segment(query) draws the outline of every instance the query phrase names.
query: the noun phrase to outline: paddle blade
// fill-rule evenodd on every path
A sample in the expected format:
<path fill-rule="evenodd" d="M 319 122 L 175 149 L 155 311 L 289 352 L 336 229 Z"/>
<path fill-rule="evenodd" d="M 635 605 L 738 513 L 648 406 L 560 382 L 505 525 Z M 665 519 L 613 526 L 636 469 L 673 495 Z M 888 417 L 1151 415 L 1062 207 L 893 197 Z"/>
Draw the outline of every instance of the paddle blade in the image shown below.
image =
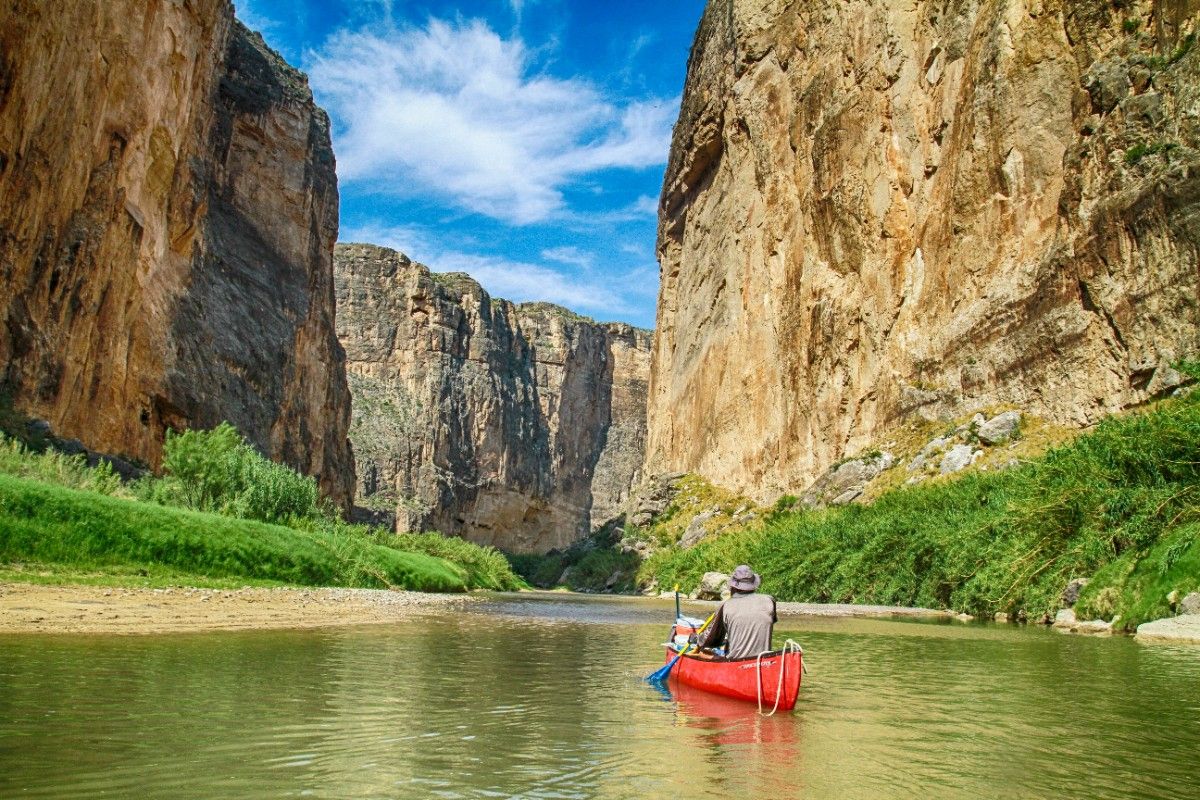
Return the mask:
<path fill-rule="evenodd" d="M 667 679 L 672 669 L 682 656 L 682 654 L 676 656 L 664 666 L 657 670 L 646 678 L 647 682 L 661 683 Z"/>

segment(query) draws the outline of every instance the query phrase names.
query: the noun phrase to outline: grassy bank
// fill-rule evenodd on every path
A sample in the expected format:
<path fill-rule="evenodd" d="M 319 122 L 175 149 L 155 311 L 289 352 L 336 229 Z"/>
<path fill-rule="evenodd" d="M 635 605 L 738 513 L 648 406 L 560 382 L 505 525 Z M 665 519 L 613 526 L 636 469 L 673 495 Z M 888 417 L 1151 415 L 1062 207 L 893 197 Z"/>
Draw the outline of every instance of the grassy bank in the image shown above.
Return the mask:
<path fill-rule="evenodd" d="M 333 586 L 396 587 L 429 591 L 463 591 L 467 586 L 461 571 L 445 560 L 418 553 L 406 553 L 371 543 L 365 538 L 300 531 L 281 526 L 161 506 L 50 485 L 26 479 L 0 475 L 0 561 L 51 564 L 89 570 L 142 565 L 162 565 L 193 574 L 277 581 L 288 584 Z"/>
<path fill-rule="evenodd" d="M 661 585 L 695 586 L 706 570 L 727 571 L 739 563 L 749 563 L 764 575 L 764 589 L 786 600 L 946 607 L 983 615 L 1024 612 L 1032 618 L 1056 611 L 1063 588 L 1074 577 L 1093 577 L 1079 604 L 1081 614 L 1120 618 L 1124 627 L 1171 614 L 1166 595 L 1174 589 L 1184 593 L 1200 587 L 1200 399 L 1194 395 L 1164 402 L 1149 412 L 1108 419 L 1092 431 L 1019 468 L 1003 472 L 977 473 L 949 482 L 893 490 L 869 505 L 779 514 L 765 524 L 727 533 L 687 550 L 672 547 L 654 554 L 641 568 L 642 582 L 655 577 Z"/>
<path fill-rule="evenodd" d="M 47 450 L 40 453 L 14 440 L 0 439 L 0 566 L 6 579 L 39 581 L 54 579 L 122 585 L 207 585 L 278 584 L 390 588 L 446 592 L 474 589 L 514 589 L 522 585 L 500 552 L 436 534 L 407 535 L 345 523 L 320 496 L 313 480 L 260 456 L 228 425 L 214 430 L 170 436 L 165 449 L 164 475 L 124 485 L 104 463 L 93 469 L 82 459 Z"/>

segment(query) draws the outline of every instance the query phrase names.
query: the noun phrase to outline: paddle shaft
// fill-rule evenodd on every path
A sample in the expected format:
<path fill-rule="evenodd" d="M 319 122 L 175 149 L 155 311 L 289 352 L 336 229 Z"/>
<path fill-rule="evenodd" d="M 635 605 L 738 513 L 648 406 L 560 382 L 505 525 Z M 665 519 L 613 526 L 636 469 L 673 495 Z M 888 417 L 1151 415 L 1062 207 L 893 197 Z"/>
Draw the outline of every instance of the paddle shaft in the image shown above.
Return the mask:
<path fill-rule="evenodd" d="M 675 665 L 691 648 L 691 643 L 688 643 L 666 666 L 657 670 L 649 676 L 647 680 L 660 681 L 666 679 Z M 708 618 L 697 632 L 697 647 L 699 647 L 699 636 L 704 632 L 715 617 L 717 612 L 713 612 Z"/>

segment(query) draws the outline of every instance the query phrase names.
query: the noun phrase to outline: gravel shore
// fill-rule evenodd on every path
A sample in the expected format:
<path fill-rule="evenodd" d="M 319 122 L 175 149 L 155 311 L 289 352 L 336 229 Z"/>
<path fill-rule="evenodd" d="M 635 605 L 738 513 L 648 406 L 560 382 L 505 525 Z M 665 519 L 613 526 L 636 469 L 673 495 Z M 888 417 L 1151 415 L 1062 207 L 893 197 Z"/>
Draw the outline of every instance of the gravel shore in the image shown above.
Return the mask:
<path fill-rule="evenodd" d="M 459 607 L 475 601 L 471 596 L 362 589 L 316 589 L 250 588 L 230 590 L 180 588 L 140 589 L 81 586 L 52 586 L 0 583 L 0 633 L 77 633 L 142 634 L 225 630 L 310 628 L 395 622 L 425 611 Z"/>

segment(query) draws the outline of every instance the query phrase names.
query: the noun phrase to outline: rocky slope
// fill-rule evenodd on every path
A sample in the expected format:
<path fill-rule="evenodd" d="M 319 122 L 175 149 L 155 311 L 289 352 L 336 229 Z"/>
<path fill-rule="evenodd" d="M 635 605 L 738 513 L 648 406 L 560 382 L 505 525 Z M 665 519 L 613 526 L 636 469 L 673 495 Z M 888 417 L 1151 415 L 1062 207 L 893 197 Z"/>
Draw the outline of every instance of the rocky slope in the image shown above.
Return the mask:
<path fill-rule="evenodd" d="M 547 303 L 518 305 L 491 297 L 474 281 L 462 274 L 435 274 L 396 251 L 367 245 L 339 245 L 335 254 L 339 333 L 347 354 L 354 408 L 351 436 L 356 450 L 359 503 L 400 530 L 437 530 L 514 552 L 542 552 L 571 544 L 618 512 L 640 467 L 644 452 L 646 388 L 649 368 L 649 333 L 623 324 L 597 324 Z"/>
<path fill-rule="evenodd" d="M 90 448 L 156 463 L 166 429 L 231 422 L 268 455 L 318 477 L 326 493 L 347 503 L 354 484 L 344 360 L 333 326 L 332 251 L 337 232 L 338 194 L 327 117 L 314 105 L 306 80 L 236 21 L 229 0 L 16 0 L 0 5 L 0 363 L 0 379 L 22 409 L 48 420 L 57 434 L 80 439 Z"/>
<path fill-rule="evenodd" d="M 697 33 L 660 207 L 659 254 L 663 274 L 651 381 L 648 470 L 693 472 L 762 500 L 802 489 L 831 465 L 910 416 L 949 418 L 991 408 L 1016 407 L 1060 424 L 1081 425 L 1160 393 L 1179 381 L 1169 362 L 1200 350 L 1200 225 L 1200 164 L 1195 107 L 1200 100 L 1200 48 L 1194 49 L 1195 3 L 1073 0 L 945 0 L 904 5 L 874 0 L 712 0 Z"/>

